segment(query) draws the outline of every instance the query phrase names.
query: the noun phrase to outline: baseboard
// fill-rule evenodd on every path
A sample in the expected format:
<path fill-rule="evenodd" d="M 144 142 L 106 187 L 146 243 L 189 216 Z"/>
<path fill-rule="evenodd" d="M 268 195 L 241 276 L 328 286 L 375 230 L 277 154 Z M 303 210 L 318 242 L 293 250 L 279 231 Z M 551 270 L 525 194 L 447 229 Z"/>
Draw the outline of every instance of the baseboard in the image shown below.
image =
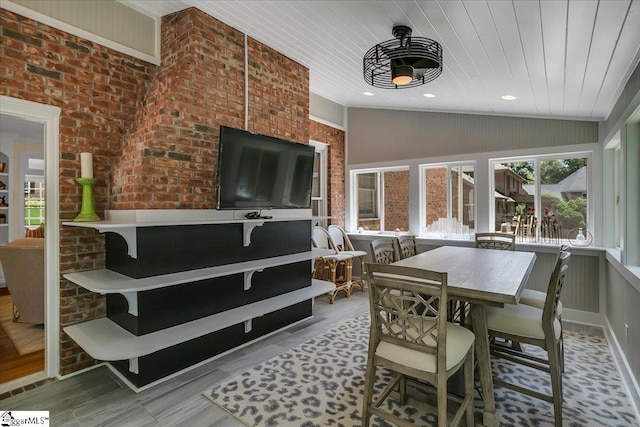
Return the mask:
<path fill-rule="evenodd" d="M 35 383 L 44 380 L 48 378 L 45 372 L 43 371 L 36 373 L 32 374 L 4 383 L 0 384 L 0 394 L 6 393 Z"/>
<path fill-rule="evenodd" d="M 605 323 L 605 319 L 603 315 L 599 313 L 582 311 L 580 310 L 569 309 L 565 307 L 562 312 L 562 320 L 570 322 L 604 327 Z"/>
<path fill-rule="evenodd" d="M 613 358 L 622 376 L 622 379 L 630 396 L 631 402 L 635 409 L 637 418 L 640 419 L 640 387 L 627 360 L 624 352 L 618 341 L 608 320 L 606 318 L 603 327 L 605 335 L 613 354 Z"/>

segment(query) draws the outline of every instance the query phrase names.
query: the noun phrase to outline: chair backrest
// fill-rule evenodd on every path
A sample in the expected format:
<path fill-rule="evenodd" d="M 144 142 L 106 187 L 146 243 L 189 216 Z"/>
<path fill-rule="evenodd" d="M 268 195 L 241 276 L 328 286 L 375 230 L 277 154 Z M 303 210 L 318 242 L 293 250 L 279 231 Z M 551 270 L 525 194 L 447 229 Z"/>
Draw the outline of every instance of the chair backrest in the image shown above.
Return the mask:
<path fill-rule="evenodd" d="M 416 350 L 437 355 L 438 371 L 446 370 L 447 279 L 447 273 L 390 265 L 373 264 L 369 263 L 367 267 L 367 279 L 369 286 L 369 294 L 371 321 L 371 340 L 376 346 L 381 340 Z"/>
<path fill-rule="evenodd" d="M 504 250 L 515 250 L 515 233 L 505 233 L 494 232 L 490 233 L 475 233 L 475 248 Z"/>
<path fill-rule="evenodd" d="M 401 235 L 397 238 L 398 240 L 399 254 L 402 259 L 417 255 L 418 254 L 417 245 L 415 238 L 415 236 L 411 235 Z"/>
<path fill-rule="evenodd" d="M 379 238 L 381 239 L 376 239 L 370 242 L 371 255 L 373 260 L 376 264 L 389 264 L 394 262 L 399 261 L 399 257 L 397 249 L 395 242 L 394 244 L 395 239 L 389 238 Z"/>
<path fill-rule="evenodd" d="M 319 226 L 315 226 L 313 231 L 312 242 L 314 246 L 320 249 L 329 249 L 337 252 L 336 246 L 329 234 L 327 230 Z"/>
<path fill-rule="evenodd" d="M 564 282 L 571 254 L 565 251 L 561 251 L 558 257 L 553 271 L 551 275 L 547 292 L 545 303 L 543 310 L 543 328 L 545 324 L 551 324 L 551 321 L 557 317 L 557 308 Z"/>
<path fill-rule="evenodd" d="M 333 224 L 328 226 L 328 231 L 338 251 L 352 251 L 354 250 L 353 246 L 348 237 L 345 231 L 340 227 Z"/>

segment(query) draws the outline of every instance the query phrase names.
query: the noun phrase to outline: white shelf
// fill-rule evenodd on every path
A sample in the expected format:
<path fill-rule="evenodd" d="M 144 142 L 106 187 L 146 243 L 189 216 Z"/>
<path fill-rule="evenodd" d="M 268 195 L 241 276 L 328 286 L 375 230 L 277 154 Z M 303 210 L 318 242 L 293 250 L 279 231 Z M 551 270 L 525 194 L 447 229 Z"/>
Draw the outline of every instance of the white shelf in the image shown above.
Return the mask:
<path fill-rule="evenodd" d="M 308 252 L 230 264 L 188 271 L 137 279 L 106 269 L 95 270 L 64 274 L 64 278 L 88 290 L 102 294 L 146 291 L 201 280 L 246 272 L 254 272 L 266 268 L 319 258 L 333 252 L 329 250 L 315 248 Z"/>
<path fill-rule="evenodd" d="M 116 220 L 110 220 L 91 222 L 63 222 L 62 225 L 85 228 L 92 228 L 97 230 L 102 233 L 109 232 L 113 232 L 118 234 L 124 238 L 128 246 L 128 255 L 133 258 L 137 258 L 137 238 L 136 229 L 146 227 L 167 226 L 208 225 L 238 223 L 243 225 L 243 244 L 245 247 L 251 245 L 251 234 L 255 227 L 263 226 L 265 222 L 306 221 L 310 221 L 312 217 L 277 217 L 266 219 L 265 218 L 257 219 L 213 218 L 209 219 L 200 217 L 195 218 L 186 214 L 185 218 L 177 219 L 156 219 L 137 221 L 136 222 Z M 176 217 L 180 214 L 180 210 L 175 210 Z"/>
<path fill-rule="evenodd" d="M 129 360 L 131 372 L 137 371 L 137 358 L 205 335 L 241 323 L 245 322 L 245 330 L 250 329 L 252 319 L 293 305 L 332 291 L 335 287 L 332 283 L 313 279 L 311 286 L 220 313 L 166 329 L 141 336 L 135 336 L 106 318 L 98 319 L 62 328 L 68 335 L 93 358 L 106 361 Z"/>

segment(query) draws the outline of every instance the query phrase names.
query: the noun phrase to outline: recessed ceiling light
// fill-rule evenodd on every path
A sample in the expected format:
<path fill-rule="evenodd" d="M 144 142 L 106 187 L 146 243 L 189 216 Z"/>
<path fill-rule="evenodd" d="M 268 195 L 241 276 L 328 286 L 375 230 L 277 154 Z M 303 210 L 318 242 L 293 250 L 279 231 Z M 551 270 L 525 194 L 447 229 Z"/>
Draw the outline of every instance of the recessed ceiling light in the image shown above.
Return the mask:
<path fill-rule="evenodd" d="M 517 99 L 517 97 L 512 95 L 510 95 L 506 94 L 500 97 L 504 100 L 509 100 L 509 101 Z"/>
<path fill-rule="evenodd" d="M 429 98 L 435 98 L 436 96 L 435 94 L 427 93 L 426 93 L 422 96 Z"/>
<path fill-rule="evenodd" d="M 363 92 L 363 95 L 368 96 L 373 96 L 374 94 L 370 92 Z"/>

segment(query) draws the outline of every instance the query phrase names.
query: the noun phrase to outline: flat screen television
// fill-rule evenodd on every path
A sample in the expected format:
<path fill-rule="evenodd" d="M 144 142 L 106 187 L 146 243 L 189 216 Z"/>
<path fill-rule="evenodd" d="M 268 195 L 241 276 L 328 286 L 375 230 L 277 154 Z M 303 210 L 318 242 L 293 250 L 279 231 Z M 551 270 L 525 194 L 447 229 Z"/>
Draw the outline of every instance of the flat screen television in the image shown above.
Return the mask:
<path fill-rule="evenodd" d="M 283 209 L 310 208 L 314 157 L 314 147 L 233 128 L 221 126 L 218 165 L 218 192 L 217 209 Z"/>

